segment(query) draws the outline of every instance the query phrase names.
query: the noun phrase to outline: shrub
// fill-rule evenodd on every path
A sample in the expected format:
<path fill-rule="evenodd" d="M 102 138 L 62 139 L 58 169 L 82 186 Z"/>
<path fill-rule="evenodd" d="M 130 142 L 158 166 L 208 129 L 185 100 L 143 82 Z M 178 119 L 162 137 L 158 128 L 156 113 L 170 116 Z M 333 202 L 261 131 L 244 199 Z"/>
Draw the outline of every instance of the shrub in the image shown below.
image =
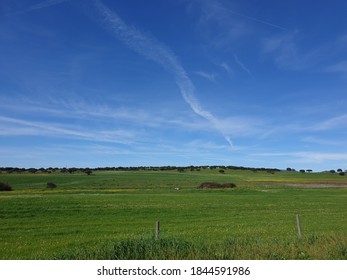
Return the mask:
<path fill-rule="evenodd" d="M 84 174 L 85 172 L 88 176 L 92 174 L 92 169 L 91 171 L 88 167 L 85 171 L 84 169 Z"/>
<path fill-rule="evenodd" d="M 12 187 L 6 183 L 0 182 L 0 191 L 12 191 Z"/>
<path fill-rule="evenodd" d="M 56 184 L 52 182 L 48 182 L 47 184 L 47 188 L 52 189 L 57 188 L 57 185 Z"/>

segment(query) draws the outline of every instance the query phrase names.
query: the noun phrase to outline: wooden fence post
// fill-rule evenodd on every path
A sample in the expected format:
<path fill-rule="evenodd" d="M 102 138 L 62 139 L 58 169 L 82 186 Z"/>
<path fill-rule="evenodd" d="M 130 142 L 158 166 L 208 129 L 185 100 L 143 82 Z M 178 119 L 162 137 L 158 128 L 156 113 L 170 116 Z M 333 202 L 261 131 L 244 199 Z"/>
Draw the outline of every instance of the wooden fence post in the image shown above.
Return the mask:
<path fill-rule="evenodd" d="M 297 226 L 299 239 L 302 239 L 302 231 L 301 227 L 299 214 L 297 214 L 296 217 Z"/>
<path fill-rule="evenodd" d="M 160 221 L 158 221 L 160 220 L 156 221 L 156 240 L 159 240 L 160 230 Z"/>

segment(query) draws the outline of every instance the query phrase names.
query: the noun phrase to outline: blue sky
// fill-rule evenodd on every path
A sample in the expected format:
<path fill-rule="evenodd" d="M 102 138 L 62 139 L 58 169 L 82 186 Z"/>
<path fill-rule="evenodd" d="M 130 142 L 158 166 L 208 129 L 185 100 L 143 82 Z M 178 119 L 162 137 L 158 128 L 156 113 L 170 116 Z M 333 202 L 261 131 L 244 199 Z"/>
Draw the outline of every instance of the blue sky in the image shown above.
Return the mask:
<path fill-rule="evenodd" d="M 347 1 L 273 1 L 173 0 L 124 1 L 96 0 L 3 0 L 0 4 L 0 166 L 35 167 L 73 167 L 164 165 L 228 165 L 322 170 L 347 168 L 347 94 L 347 23 L 345 19 Z"/>

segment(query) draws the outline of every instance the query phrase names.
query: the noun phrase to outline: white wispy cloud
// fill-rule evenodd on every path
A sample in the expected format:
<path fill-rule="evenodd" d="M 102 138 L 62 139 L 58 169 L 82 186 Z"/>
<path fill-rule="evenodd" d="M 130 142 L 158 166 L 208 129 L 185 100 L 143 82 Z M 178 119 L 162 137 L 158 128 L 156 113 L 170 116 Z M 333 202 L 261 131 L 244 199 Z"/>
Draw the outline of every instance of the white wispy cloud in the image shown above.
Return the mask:
<path fill-rule="evenodd" d="M 127 144 L 132 143 L 139 135 L 138 131 L 120 129 L 110 130 L 93 130 L 82 127 L 65 125 L 48 122 L 23 120 L 23 119 L 0 116 L 0 135 L 5 136 L 20 135 L 42 136 L 72 138 L 89 141 L 105 142 L 109 142 Z"/>
<path fill-rule="evenodd" d="M 234 129 L 242 135 L 243 137 L 248 136 L 258 137 L 262 138 L 266 138 L 266 135 L 270 133 L 273 128 L 272 126 L 260 117 L 259 116 L 257 117 L 236 117 L 228 118 L 225 123 L 225 125 L 229 127 L 229 129 Z"/>
<path fill-rule="evenodd" d="M 273 28 L 278 29 L 282 31 L 287 31 L 288 29 L 280 25 L 255 17 L 241 13 L 238 12 L 230 9 L 221 4 L 219 1 L 207 1 L 209 2 L 205 2 L 210 8 L 213 7 L 217 9 L 222 10 L 229 14 L 235 15 L 242 18 L 246 19 L 253 22 L 268 26 Z"/>
<path fill-rule="evenodd" d="M 275 64 L 281 68 L 287 68 L 295 70 L 305 68 L 307 61 L 306 63 L 307 58 L 305 58 L 299 53 L 299 49 L 297 41 L 297 36 L 298 32 L 288 32 L 290 33 L 276 35 L 268 38 L 264 39 L 262 43 L 262 48 L 264 53 L 273 55 Z"/>
<path fill-rule="evenodd" d="M 126 124 L 126 127 L 146 128 L 147 129 L 155 128 L 164 129 L 170 127 L 174 129 L 183 129 L 187 131 L 211 131 L 215 130 L 209 122 L 192 112 L 184 110 L 178 115 L 176 109 L 172 110 L 154 110 L 135 107 L 113 107 L 101 102 L 92 104 L 86 100 L 80 98 L 79 100 L 66 98 L 52 97 L 49 103 L 40 101 L 30 100 L 13 100 L 9 98 L 3 99 L 0 98 L 0 109 L 9 115 L 13 115 L 20 111 L 22 116 L 33 118 L 35 115 L 38 119 L 41 115 L 45 115 L 47 120 L 49 118 L 65 123 L 66 121 L 73 122 L 95 123 L 99 124 L 108 123 Z M 20 132 L 15 129 L 7 131 L 13 133 L 21 134 L 24 131 L 22 127 Z M 36 129 L 34 134 L 38 133 Z M 6 128 L 3 132 L 6 133 Z"/>
<path fill-rule="evenodd" d="M 47 0 L 45 1 L 40 2 L 37 4 L 33 5 L 26 9 L 22 11 L 17 12 L 17 14 L 21 14 L 41 9 L 46 8 L 60 4 L 64 2 L 70 1 L 72 0 Z"/>
<path fill-rule="evenodd" d="M 229 11 L 224 6 L 220 1 L 214 0 L 200 0 L 196 1 L 191 1 L 197 4 L 196 8 L 200 13 L 200 18 L 198 23 L 203 29 L 202 35 L 205 36 L 206 34 L 209 40 L 209 44 L 213 46 L 218 48 L 227 46 L 230 42 L 240 38 L 249 33 L 249 29 L 243 20 L 238 19 L 231 15 Z M 219 28 L 216 29 L 211 27 L 211 22 Z M 213 38 L 213 40 L 209 39 Z"/>
<path fill-rule="evenodd" d="M 207 73 L 203 71 L 195 71 L 194 73 L 197 75 L 202 77 L 208 80 L 213 82 L 216 81 L 216 74 L 213 74 Z"/>
<path fill-rule="evenodd" d="M 297 71 L 311 69 L 315 71 L 330 72 L 346 72 L 346 68 L 347 64 L 346 61 L 338 61 L 341 54 L 344 54 L 347 46 L 347 36 L 341 36 L 325 43 L 317 44 L 308 48 L 303 41 L 303 34 L 297 30 L 276 35 L 263 39 L 262 44 L 262 50 L 264 54 L 272 55 L 275 63 L 278 67 Z M 332 63 L 332 61 L 337 61 L 336 63 Z"/>
<path fill-rule="evenodd" d="M 305 142 L 312 144 L 314 144 L 326 146 L 333 147 L 331 146 L 341 147 L 341 148 L 345 146 L 346 143 L 345 140 L 337 140 L 335 139 L 331 140 L 331 139 L 329 140 L 311 136 L 306 136 L 301 139 L 300 140 L 300 141 Z"/>
<path fill-rule="evenodd" d="M 236 63 L 240 66 L 240 68 L 244 71 L 251 77 L 253 77 L 253 75 L 251 71 L 244 65 L 245 64 L 241 62 L 236 54 L 234 54 L 234 58 Z"/>
<path fill-rule="evenodd" d="M 105 26 L 121 41 L 130 48 L 142 56 L 155 62 L 163 67 L 163 68 L 174 76 L 176 83 L 180 90 L 183 98 L 193 111 L 198 115 L 206 119 L 223 135 L 227 142 L 231 145 L 230 137 L 220 130 L 219 120 L 210 112 L 204 109 L 203 108 L 195 95 L 195 87 L 182 66 L 172 51 L 168 47 L 154 39 L 144 34 L 132 26 L 127 25 L 114 11 L 112 11 L 99 0 L 95 0 L 94 2 L 97 9 L 103 19 Z"/>
<path fill-rule="evenodd" d="M 346 128 L 347 124 L 347 114 L 345 114 L 343 115 L 331 118 L 327 120 L 316 124 L 311 127 L 312 130 L 320 131 L 325 130 L 329 130 L 339 128 L 337 129 L 342 129 Z"/>
<path fill-rule="evenodd" d="M 281 31 L 287 31 L 287 28 L 269 21 L 255 17 L 253 17 L 248 14 L 239 12 L 231 8 L 237 6 L 230 1 L 210 0 L 196 0 L 194 1 L 187 1 L 191 11 L 193 7 L 198 11 L 200 16 L 198 24 L 202 29 L 201 35 L 207 39 L 209 45 L 218 48 L 230 48 L 230 44 L 239 44 L 240 39 L 243 39 L 250 36 L 254 37 L 254 31 L 259 29 L 259 27 L 268 27 Z"/>
<path fill-rule="evenodd" d="M 338 73 L 347 74 L 347 60 L 344 60 L 331 65 L 326 68 L 326 72 Z"/>
<path fill-rule="evenodd" d="M 297 158 L 299 161 L 307 163 L 314 163 L 328 161 L 334 161 L 347 160 L 347 153 L 333 153 L 309 152 L 304 151 L 302 152 L 278 152 L 260 153 L 256 153 L 252 154 L 255 156 L 264 157 L 272 157 L 289 158 L 287 157 L 293 158 Z"/>
<path fill-rule="evenodd" d="M 220 64 L 220 67 L 224 69 L 228 74 L 233 74 L 233 71 L 228 64 L 229 63 L 223 62 Z"/>

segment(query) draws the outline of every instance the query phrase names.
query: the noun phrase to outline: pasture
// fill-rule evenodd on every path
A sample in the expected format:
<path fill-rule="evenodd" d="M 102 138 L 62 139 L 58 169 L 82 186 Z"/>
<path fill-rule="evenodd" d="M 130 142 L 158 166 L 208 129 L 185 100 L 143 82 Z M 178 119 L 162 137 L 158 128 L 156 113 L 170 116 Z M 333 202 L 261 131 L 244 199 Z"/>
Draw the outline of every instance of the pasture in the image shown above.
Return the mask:
<path fill-rule="evenodd" d="M 223 174 L 216 169 L 186 170 L 182 173 L 175 170 L 94 171 L 90 176 L 79 171 L 73 174 L 61 173 L 24 173 L 0 174 L 0 181 L 12 186 L 12 191 L 0 192 L 0 259 L 347 259 L 347 178 L 338 174 L 323 173 L 274 172 L 243 170 L 226 170 Z M 229 189 L 197 189 L 202 182 L 235 183 L 238 187 Z M 295 214 L 300 214 L 303 238 L 298 238 Z M 160 239 L 155 241 L 155 224 L 158 219 L 161 224 Z M 53 189 L 47 188 L 47 182 L 52 182 L 58 186 Z"/>

